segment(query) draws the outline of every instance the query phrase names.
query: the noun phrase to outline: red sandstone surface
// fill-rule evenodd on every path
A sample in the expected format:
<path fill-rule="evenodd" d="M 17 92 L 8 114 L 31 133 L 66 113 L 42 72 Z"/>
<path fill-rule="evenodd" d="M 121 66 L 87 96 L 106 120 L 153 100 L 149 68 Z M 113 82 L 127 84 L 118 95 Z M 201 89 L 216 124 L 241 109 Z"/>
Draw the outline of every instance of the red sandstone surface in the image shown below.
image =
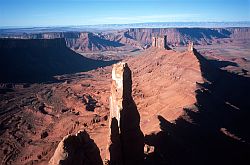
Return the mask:
<path fill-rule="evenodd" d="M 0 159 L 2 164 L 47 164 L 54 152 L 59 142 L 68 134 L 75 134 L 80 130 L 85 129 L 97 145 L 100 150 L 102 159 L 105 159 L 108 134 L 109 101 L 111 81 L 111 66 L 90 71 L 58 76 L 57 77 L 61 82 L 38 84 L 32 84 L 26 87 L 26 84 L 3 84 L 0 103 L 1 113 L 0 119 L 1 123 L 0 142 Z M 125 59 L 132 72 L 133 88 L 132 94 L 140 115 L 140 125 L 144 136 L 153 133 L 157 135 L 163 131 L 162 126 L 158 122 L 163 118 L 168 121 L 166 125 L 177 124 L 180 118 L 190 123 L 198 122 L 191 118 L 184 109 L 190 109 L 190 112 L 195 113 L 198 111 L 195 102 L 200 104 L 201 100 L 197 100 L 196 90 L 201 88 L 199 84 L 206 82 L 211 85 L 212 81 L 209 77 L 204 77 L 204 70 L 201 70 L 201 61 L 191 52 L 181 52 L 170 50 L 164 50 L 152 48 L 146 50 L 141 54 L 132 58 Z M 211 124 L 216 130 L 240 143 L 248 142 L 248 131 L 244 129 L 242 135 L 234 129 L 224 128 L 234 124 L 222 118 L 218 120 L 215 118 L 215 123 L 223 120 L 223 124 L 218 126 Z M 216 96 L 215 100 L 226 99 L 225 103 L 230 107 L 232 111 L 246 109 L 248 105 L 243 104 L 236 99 L 227 98 L 230 93 L 226 96 L 220 94 L 216 89 L 221 89 L 226 91 L 223 87 L 223 83 L 218 86 L 210 89 L 203 88 L 200 93 L 205 93 L 214 89 Z M 178 132 L 174 136 L 179 145 L 183 145 L 185 149 L 190 148 L 184 139 L 190 139 L 186 134 L 179 135 Z M 241 98 L 241 96 L 237 91 L 243 92 L 245 89 L 234 86 L 235 88 L 235 97 Z M 234 62 L 247 63 L 245 59 L 235 59 Z M 241 122 L 237 122 L 238 126 L 242 126 L 243 121 L 246 121 L 247 117 Z M 197 133 L 189 130 L 192 137 Z M 210 114 L 206 117 L 200 119 L 208 120 Z M 207 160 L 200 156 L 198 160 Z M 193 138 L 191 143 L 198 139 Z M 245 93 L 249 93 L 247 87 Z M 209 109 L 220 109 L 219 107 Z M 171 135 L 173 130 L 169 129 Z M 213 105 L 214 101 L 208 104 Z M 242 100 L 246 102 L 246 97 Z M 238 133 L 243 137 L 238 137 Z M 246 149 L 249 145 L 250 144 L 246 144 Z M 182 152 L 186 153 L 186 149 Z"/>
<path fill-rule="evenodd" d="M 133 72 L 134 97 L 139 111 L 141 115 L 141 128 L 145 134 L 155 131 L 159 130 L 159 126 L 158 122 L 157 115 L 161 115 L 167 119 L 172 121 L 176 119 L 183 114 L 183 108 L 192 106 L 196 102 L 195 95 L 196 86 L 196 82 L 202 82 L 203 80 L 201 74 L 199 63 L 195 56 L 189 52 L 185 52 L 181 53 L 170 50 L 164 50 L 153 48 L 134 58 L 127 61 Z"/>
<path fill-rule="evenodd" d="M 53 153 L 58 142 L 67 134 L 75 133 L 81 129 L 85 129 L 95 141 L 100 149 L 102 157 L 104 157 L 108 130 L 107 125 L 109 113 L 109 100 L 111 81 L 111 67 L 107 67 L 88 72 L 71 75 L 62 76 L 59 78 L 65 82 L 40 85 L 42 84 L 35 84 L 27 88 L 15 89 L 1 97 L 1 109 L 7 109 L 5 113 L 1 115 L 1 120 L 3 128 L 1 134 L 1 158 L 4 163 L 8 162 L 24 164 L 27 163 L 47 163 Z M 133 73 L 133 95 L 137 106 L 141 116 L 141 128 L 144 134 L 160 130 L 158 122 L 157 115 L 161 115 L 172 121 L 184 113 L 182 108 L 191 106 L 196 102 L 194 92 L 196 88 L 196 82 L 202 82 L 199 64 L 195 56 L 188 52 L 182 53 L 175 52 L 171 50 L 160 50 L 152 48 L 137 57 L 126 60 Z"/>

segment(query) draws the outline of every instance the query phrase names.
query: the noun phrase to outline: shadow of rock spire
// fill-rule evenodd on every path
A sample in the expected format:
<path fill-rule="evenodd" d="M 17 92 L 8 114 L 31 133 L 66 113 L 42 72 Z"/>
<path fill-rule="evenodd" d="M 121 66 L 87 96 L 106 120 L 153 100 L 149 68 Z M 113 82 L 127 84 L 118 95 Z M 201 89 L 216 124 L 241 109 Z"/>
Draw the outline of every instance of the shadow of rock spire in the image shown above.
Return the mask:
<path fill-rule="evenodd" d="M 146 157 L 145 165 L 158 164 L 178 165 L 187 164 L 197 165 L 226 164 L 250 164 L 250 132 L 249 128 L 250 114 L 250 104 L 249 100 L 250 88 L 250 79 L 239 75 L 222 70 L 219 66 L 231 65 L 235 65 L 228 62 L 219 61 L 220 63 L 213 61 L 207 59 L 194 49 L 193 50 L 193 54 L 199 60 L 202 77 L 206 80 L 203 84 L 197 83 L 198 87 L 196 91 L 196 101 L 195 106 L 189 109 L 184 109 L 184 115 L 176 120 L 172 123 L 168 121 L 161 116 L 158 116 L 161 131 L 155 134 L 147 135 L 145 137 L 145 143 L 155 147 L 155 152 Z"/>
<path fill-rule="evenodd" d="M 132 83 L 131 72 L 129 68 L 126 63 L 118 63 L 113 66 L 112 75 L 112 81 L 110 101 L 110 126 L 111 130 L 110 137 L 110 143 L 108 147 L 109 152 L 107 158 L 109 160 L 109 164 L 114 165 L 118 165 L 122 164 L 127 165 L 131 165 L 135 164 L 138 165 L 143 164 L 144 152 L 144 138 L 143 134 L 140 129 L 140 116 L 134 101 L 131 94 L 132 90 Z"/>

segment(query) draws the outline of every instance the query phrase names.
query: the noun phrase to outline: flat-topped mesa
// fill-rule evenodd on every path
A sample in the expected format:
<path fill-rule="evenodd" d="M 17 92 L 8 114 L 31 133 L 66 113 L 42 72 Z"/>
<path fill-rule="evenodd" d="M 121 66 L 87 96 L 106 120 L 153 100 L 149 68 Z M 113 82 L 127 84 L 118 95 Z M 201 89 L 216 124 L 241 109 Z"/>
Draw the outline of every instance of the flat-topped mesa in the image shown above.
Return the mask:
<path fill-rule="evenodd" d="M 194 48 L 194 46 L 193 42 L 190 41 L 188 44 L 188 50 L 187 48 L 188 52 L 193 52 Z"/>
<path fill-rule="evenodd" d="M 39 49 L 50 48 L 48 49 L 55 48 L 67 48 L 66 45 L 65 39 L 64 38 L 48 39 L 18 39 L 6 38 L 2 38 L 4 39 L 0 39 L 0 49 L 16 49 L 20 48 L 31 49 L 36 49 L 41 48 Z"/>
<path fill-rule="evenodd" d="M 131 164 L 142 164 L 143 158 L 144 142 L 143 140 L 144 138 L 139 126 L 140 122 L 140 116 L 131 94 L 132 92 L 132 86 L 131 71 L 126 63 L 121 62 L 113 65 L 112 74 L 112 80 L 110 102 L 110 130 L 108 150 L 106 159 L 108 160 L 110 165 Z"/>
<path fill-rule="evenodd" d="M 152 37 L 152 47 L 154 47 L 162 49 L 170 49 L 167 44 L 167 36 L 165 35 L 162 37 L 158 37 L 160 36 L 154 37 Z"/>

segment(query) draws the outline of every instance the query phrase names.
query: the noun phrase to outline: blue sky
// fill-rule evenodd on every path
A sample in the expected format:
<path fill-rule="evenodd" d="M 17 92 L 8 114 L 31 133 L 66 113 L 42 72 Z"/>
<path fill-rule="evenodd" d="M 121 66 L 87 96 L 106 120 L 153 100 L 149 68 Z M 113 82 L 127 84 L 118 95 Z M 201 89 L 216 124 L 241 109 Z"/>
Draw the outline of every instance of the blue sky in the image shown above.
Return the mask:
<path fill-rule="evenodd" d="M 211 21 L 250 21 L 250 0 L 107 0 L 30 0 L 0 0 L 0 26 L 56 26 L 79 25 L 108 24 L 121 24 L 132 23 L 155 22 L 188 22 Z"/>

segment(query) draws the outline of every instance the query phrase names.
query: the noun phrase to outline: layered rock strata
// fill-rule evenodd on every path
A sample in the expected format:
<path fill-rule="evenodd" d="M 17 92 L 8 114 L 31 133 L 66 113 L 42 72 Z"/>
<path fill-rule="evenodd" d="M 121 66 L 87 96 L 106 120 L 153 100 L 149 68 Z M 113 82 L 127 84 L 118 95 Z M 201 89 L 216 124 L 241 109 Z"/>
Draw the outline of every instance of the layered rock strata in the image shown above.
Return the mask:
<path fill-rule="evenodd" d="M 152 47 L 154 47 L 164 49 L 169 49 L 169 47 L 167 45 L 167 36 L 165 35 L 162 37 L 152 37 Z"/>

